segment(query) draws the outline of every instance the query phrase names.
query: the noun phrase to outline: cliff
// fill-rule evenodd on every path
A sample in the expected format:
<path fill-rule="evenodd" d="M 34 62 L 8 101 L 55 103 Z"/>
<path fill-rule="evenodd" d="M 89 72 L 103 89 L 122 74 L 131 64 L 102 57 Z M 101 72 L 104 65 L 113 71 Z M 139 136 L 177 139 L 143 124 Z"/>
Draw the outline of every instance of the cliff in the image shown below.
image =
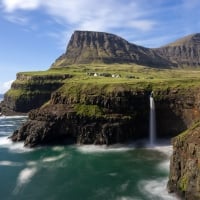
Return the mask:
<path fill-rule="evenodd" d="M 188 67 L 195 68 L 200 66 L 200 35 L 199 33 L 187 36 L 180 39 L 174 42 L 159 48 L 151 49 L 152 48 L 147 48 L 133 44 L 118 36 L 113 34 L 105 33 L 101 32 L 79 31 L 75 31 L 70 40 L 65 53 L 62 55 L 53 63 L 52 68 L 65 67 L 72 64 L 80 64 L 103 63 L 109 64 L 114 63 L 134 63 L 140 65 L 159 68 L 184 67 Z"/>
<path fill-rule="evenodd" d="M 157 49 L 156 50 L 157 53 L 163 56 L 170 61 L 176 64 L 180 67 L 189 67 L 196 68 L 200 66 L 200 35 L 198 32 L 197 34 L 193 34 L 177 40 L 177 41 L 174 42 Z"/>
<path fill-rule="evenodd" d="M 173 88 L 161 90 L 154 85 L 143 85 L 139 88 L 132 84 L 118 83 L 103 84 L 73 83 L 64 85 L 52 95 L 50 101 L 42 107 L 29 113 L 29 120 L 17 131 L 12 136 L 13 141 L 25 141 L 25 145 L 31 147 L 50 143 L 55 144 L 63 141 L 84 144 L 110 144 L 148 138 L 149 116 L 149 96 L 153 87 L 154 91 L 154 96 L 156 103 L 157 123 L 158 125 L 157 138 L 169 138 L 175 136 L 190 126 L 195 121 L 199 119 L 200 115 L 199 105 L 198 88 L 191 90 L 187 88 L 176 89 L 176 93 Z"/>
<path fill-rule="evenodd" d="M 122 69 L 125 64 L 128 64 L 134 68 L 134 66 L 141 66 L 141 70 L 145 66 L 159 69 L 163 69 L 181 67 L 199 67 L 200 61 L 199 49 L 200 41 L 200 34 L 191 35 L 163 47 L 155 49 L 146 48 L 133 44 L 118 36 L 109 33 L 85 31 L 75 31 L 70 40 L 65 53 L 62 55 L 52 64 L 51 69 L 45 72 L 19 73 L 16 80 L 12 85 L 11 89 L 4 95 L 4 102 L 0 104 L 0 108 L 4 114 L 12 114 L 16 112 L 26 112 L 39 107 L 49 100 L 52 92 L 62 86 L 63 82 L 71 77 L 63 77 L 62 72 L 65 74 L 64 68 L 71 68 L 67 72 L 69 76 L 71 76 L 79 70 L 82 74 L 80 68 L 84 68 L 85 72 L 93 73 L 97 72 L 99 65 L 105 67 L 102 73 L 110 75 L 111 77 L 112 73 L 119 74 L 120 71 L 125 71 L 126 69 L 110 70 L 109 68 L 113 69 L 113 65 L 121 64 L 120 65 Z M 130 74 L 132 71 L 130 68 L 129 70 Z M 127 77 L 131 77 L 127 73 Z M 136 77 L 133 73 L 132 77 Z M 152 78 L 150 73 L 149 78 Z"/>
<path fill-rule="evenodd" d="M 71 77 L 71 75 L 67 74 L 55 74 L 54 72 L 50 72 L 50 74 L 47 70 L 47 72 L 38 72 L 18 73 L 17 76 L 16 80 L 12 83 L 11 88 L 4 96 L 4 99 L 2 103 L 1 101 L 1 112 L 4 114 L 8 115 L 18 113 L 25 113 L 33 109 L 37 108 L 41 106 L 47 101 L 50 99 L 51 93 L 63 85 L 64 80 Z"/>
<path fill-rule="evenodd" d="M 116 35 L 102 32 L 80 31 L 75 31 L 72 36 L 67 47 L 66 52 L 62 55 L 53 63 L 52 68 L 65 67 L 72 64 L 80 64 L 103 63 L 109 64 L 118 63 L 133 63 L 145 66 L 155 67 L 162 68 L 170 68 L 173 64 L 162 55 L 159 54 L 155 51 L 151 49 L 143 47 L 130 43 L 124 39 Z"/>
<path fill-rule="evenodd" d="M 171 158 L 170 167 L 170 173 L 168 185 L 169 192 L 175 192 L 180 194 L 180 196 L 186 200 L 195 200 L 200 199 L 200 145 L 199 147 L 200 141 L 200 123 L 198 122 L 197 124 L 185 132 L 181 134 L 173 139 L 173 154 Z"/>
<path fill-rule="evenodd" d="M 26 112 L 30 111 L 28 121 L 15 131 L 11 137 L 13 141 L 24 141 L 25 146 L 33 147 L 39 145 L 65 143 L 96 144 L 110 144 L 148 138 L 149 116 L 149 95 L 153 89 L 156 107 L 157 133 L 157 138 L 170 138 L 176 136 L 187 129 L 200 118 L 200 73 L 196 70 L 176 70 L 177 67 L 182 68 L 187 67 L 196 68 L 200 66 L 199 46 L 200 42 L 200 34 L 190 35 L 166 46 L 155 49 L 151 49 L 132 44 L 116 35 L 98 32 L 80 31 L 75 31 L 70 40 L 66 52 L 55 61 L 50 70 L 39 72 L 29 72 L 19 73 L 11 88 L 5 95 L 1 107 L 3 113 L 8 114 L 12 112 Z M 187 199 L 199 199 L 199 175 L 199 124 L 173 140 L 174 149 L 171 161 L 170 176 L 168 187 L 170 192 L 178 192 Z"/>

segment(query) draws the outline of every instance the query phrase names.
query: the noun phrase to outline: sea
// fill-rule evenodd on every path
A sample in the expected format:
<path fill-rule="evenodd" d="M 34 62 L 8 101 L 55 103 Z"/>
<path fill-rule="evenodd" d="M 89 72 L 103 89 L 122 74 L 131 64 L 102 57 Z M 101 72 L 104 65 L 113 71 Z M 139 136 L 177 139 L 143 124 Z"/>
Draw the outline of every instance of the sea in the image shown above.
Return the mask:
<path fill-rule="evenodd" d="M 133 144 L 106 146 L 84 145 L 52 146 L 48 146 L 38 147 L 33 149 L 25 148 L 22 142 L 14 143 L 8 138 L 12 133 L 16 129 L 27 120 L 27 116 L 0 116 L 0 199 L 3 200 L 175 200 L 179 198 L 167 192 L 167 184 L 169 172 L 169 159 L 172 152 L 172 147 L 167 144 L 160 143 L 153 146 L 148 146 L 140 148 Z"/>

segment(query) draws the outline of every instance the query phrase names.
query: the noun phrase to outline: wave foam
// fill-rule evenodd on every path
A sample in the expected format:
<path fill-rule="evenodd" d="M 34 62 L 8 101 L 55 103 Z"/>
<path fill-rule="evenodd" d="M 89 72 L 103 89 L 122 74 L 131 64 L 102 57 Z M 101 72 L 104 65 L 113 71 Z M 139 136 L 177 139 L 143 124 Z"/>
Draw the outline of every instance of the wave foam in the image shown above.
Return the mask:
<path fill-rule="evenodd" d="M 65 157 L 66 155 L 67 154 L 62 154 L 58 156 L 48 157 L 45 158 L 41 161 L 46 162 L 53 162 L 61 159 Z"/>
<path fill-rule="evenodd" d="M 5 160 L 6 161 L 0 161 L 0 166 L 21 166 L 22 164 L 21 163 L 9 161 Z"/>
<path fill-rule="evenodd" d="M 62 146 L 56 146 L 52 148 L 54 152 L 55 151 L 63 151 L 64 149 L 64 147 Z"/>
<path fill-rule="evenodd" d="M 22 142 L 18 142 L 14 143 L 7 137 L 0 137 L 0 149 L 1 147 L 6 148 L 10 151 L 16 153 L 22 153 L 32 151 L 34 150 L 29 148 L 24 147 L 24 143 Z"/>
<path fill-rule="evenodd" d="M 159 198 L 161 200 L 178 200 L 178 199 L 175 195 L 171 194 L 170 195 L 167 191 L 166 185 L 167 187 L 167 179 L 157 179 L 155 180 L 141 181 L 138 186 L 141 192 L 152 199 L 156 199 Z"/>
<path fill-rule="evenodd" d="M 134 197 L 122 196 L 123 197 L 119 197 L 115 200 L 142 200 L 140 198 Z"/>
<path fill-rule="evenodd" d="M 21 187 L 30 182 L 31 178 L 34 176 L 37 171 L 37 168 L 35 167 L 31 167 L 33 168 L 26 168 L 21 171 L 18 176 L 17 180 L 17 184 L 14 190 L 14 194 L 17 194 L 21 188 Z"/>
<path fill-rule="evenodd" d="M 2 115 L 1 117 L 0 115 L 0 119 L 16 119 L 23 118 L 27 118 L 27 115 L 21 115 L 17 116 L 19 115 L 13 116 L 8 116 Z"/>
<path fill-rule="evenodd" d="M 98 153 L 115 152 L 120 152 L 133 150 L 134 148 L 133 146 L 129 146 L 115 145 L 108 146 L 104 145 L 79 145 L 81 146 L 77 146 L 77 150 L 81 152 L 82 153 Z"/>
<path fill-rule="evenodd" d="M 163 170 L 167 172 L 169 172 L 170 165 L 170 161 L 169 160 L 165 160 L 167 161 L 162 162 L 157 166 L 158 170 L 163 171 Z"/>

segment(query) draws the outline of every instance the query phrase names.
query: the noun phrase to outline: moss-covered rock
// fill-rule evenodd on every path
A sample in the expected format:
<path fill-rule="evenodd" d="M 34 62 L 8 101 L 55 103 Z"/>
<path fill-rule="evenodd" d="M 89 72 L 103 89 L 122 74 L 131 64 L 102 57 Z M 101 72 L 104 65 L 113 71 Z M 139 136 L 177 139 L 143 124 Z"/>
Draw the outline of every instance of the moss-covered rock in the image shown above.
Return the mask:
<path fill-rule="evenodd" d="M 187 200 L 195 200 L 200 199 L 200 169 L 199 165 L 200 161 L 200 124 L 199 122 L 186 131 L 173 139 L 173 154 L 171 158 L 170 169 L 170 173 L 168 185 L 168 188 L 170 192 L 175 192 L 179 194 L 183 198 Z"/>
<path fill-rule="evenodd" d="M 17 75 L 17 79 L 13 82 L 10 90 L 8 90 L 4 96 L 4 100 L 2 104 L 2 113 L 7 114 L 15 112 L 24 112 L 24 113 L 41 106 L 47 101 L 51 98 L 51 93 L 63 85 L 65 80 L 72 77 L 71 75 L 67 74 L 57 74 L 49 73 L 47 70 L 45 75 L 41 72 L 23 73 L 18 73 Z"/>

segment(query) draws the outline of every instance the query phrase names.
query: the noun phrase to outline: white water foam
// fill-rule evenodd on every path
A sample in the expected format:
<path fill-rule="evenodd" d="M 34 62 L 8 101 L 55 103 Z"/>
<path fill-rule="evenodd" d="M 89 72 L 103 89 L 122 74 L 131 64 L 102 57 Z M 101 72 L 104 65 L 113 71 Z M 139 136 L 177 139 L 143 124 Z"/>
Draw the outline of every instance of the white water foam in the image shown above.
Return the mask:
<path fill-rule="evenodd" d="M 109 146 L 103 145 L 78 145 L 76 146 L 78 151 L 82 153 L 99 153 L 114 152 L 118 152 L 129 151 L 134 149 L 134 146 L 130 146 L 114 145 Z"/>
<path fill-rule="evenodd" d="M 119 197 L 115 200 L 142 200 L 142 199 L 135 197 L 121 196 L 123 197 Z"/>
<path fill-rule="evenodd" d="M 0 127 L 13 127 L 15 125 L 13 124 L 2 124 L 4 125 L 0 125 Z"/>
<path fill-rule="evenodd" d="M 169 160 L 162 162 L 157 166 L 158 170 L 163 171 L 163 170 L 167 172 L 169 172 L 170 162 Z"/>
<path fill-rule="evenodd" d="M 53 162 L 61 159 L 65 157 L 66 155 L 67 154 L 62 154 L 58 156 L 48 157 L 45 158 L 41 160 L 44 162 Z"/>
<path fill-rule="evenodd" d="M 0 166 L 22 166 L 22 163 L 9 161 L 5 160 L 4 161 L 0 161 Z"/>
<path fill-rule="evenodd" d="M 18 193 L 23 186 L 30 182 L 32 177 L 34 176 L 37 171 L 37 168 L 35 167 L 31 167 L 33 168 L 26 168 L 21 171 L 18 176 L 17 180 L 17 184 L 15 188 L 13 193 L 16 194 Z"/>
<path fill-rule="evenodd" d="M 38 163 L 39 162 L 33 161 L 28 161 L 26 164 L 29 166 L 36 166 Z"/>
<path fill-rule="evenodd" d="M 28 148 L 24 147 L 24 143 L 22 142 L 18 142 L 14 143 L 7 137 L 0 137 L 0 148 L 6 148 L 11 152 L 17 153 L 21 153 L 33 151 L 33 149 Z"/>
<path fill-rule="evenodd" d="M 168 200 L 179 200 L 177 199 L 179 198 L 172 194 L 169 194 L 166 187 L 167 183 L 167 179 L 158 179 L 154 180 L 149 180 L 141 181 L 138 186 L 141 192 L 143 193 L 151 199 Z"/>
<path fill-rule="evenodd" d="M 27 118 L 27 115 L 21 115 L 17 116 L 19 115 L 12 116 L 8 116 L 2 115 L 1 117 L 0 115 L 0 119 L 16 119 L 23 118 Z"/>
<path fill-rule="evenodd" d="M 64 149 L 64 147 L 62 146 L 56 146 L 51 149 L 54 151 L 63 151 Z"/>

